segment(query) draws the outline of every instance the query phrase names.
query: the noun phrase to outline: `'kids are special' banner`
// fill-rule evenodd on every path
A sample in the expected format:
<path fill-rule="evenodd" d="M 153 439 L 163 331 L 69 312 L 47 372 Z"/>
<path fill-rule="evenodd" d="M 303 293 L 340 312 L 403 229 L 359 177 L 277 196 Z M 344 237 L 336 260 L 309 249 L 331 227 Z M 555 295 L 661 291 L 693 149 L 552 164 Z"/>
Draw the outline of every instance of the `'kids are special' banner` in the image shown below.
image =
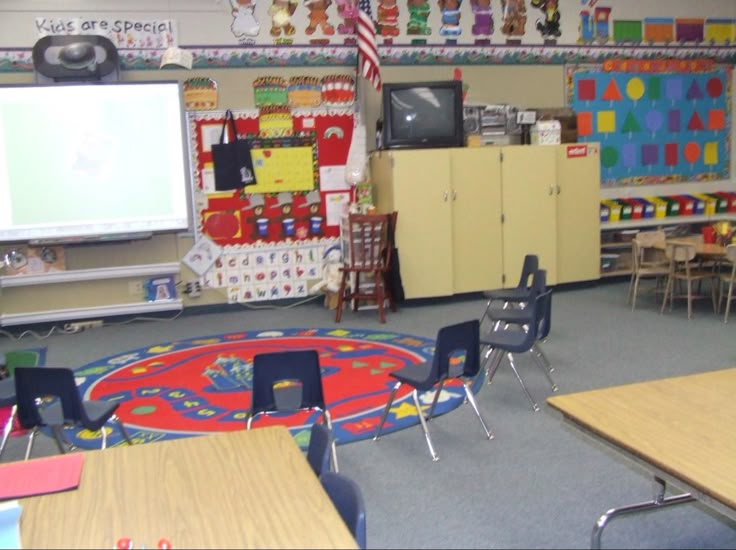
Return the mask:
<path fill-rule="evenodd" d="M 730 69 L 716 68 L 709 62 L 679 62 L 651 64 L 629 63 L 626 59 L 596 67 L 569 68 L 568 101 L 577 115 L 579 141 L 599 141 L 601 145 L 601 180 L 603 186 L 615 186 L 729 179 L 730 162 L 731 88 Z"/>

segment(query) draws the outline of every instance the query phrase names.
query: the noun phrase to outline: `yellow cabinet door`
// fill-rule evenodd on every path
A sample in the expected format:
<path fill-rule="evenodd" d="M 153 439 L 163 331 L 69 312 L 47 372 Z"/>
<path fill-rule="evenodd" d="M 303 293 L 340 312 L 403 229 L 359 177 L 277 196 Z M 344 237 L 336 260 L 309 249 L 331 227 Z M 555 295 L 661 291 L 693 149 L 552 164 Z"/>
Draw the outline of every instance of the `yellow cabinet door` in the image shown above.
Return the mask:
<path fill-rule="evenodd" d="M 540 267 L 546 270 L 548 284 L 557 284 L 557 213 L 556 170 L 557 148 L 553 146 L 538 145 L 502 146 L 501 172 L 502 176 L 503 240 L 503 262 L 505 277 L 504 287 L 512 287 L 518 284 L 524 256 L 531 253 L 539 256 Z"/>
<path fill-rule="evenodd" d="M 397 210 L 398 214 L 396 233 L 396 242 L 399 252 L 402 281 L 406 298 L 445 296 L 453 295 L 452 238 L 452 193 L 450 177 L 450 149 L 413 149 L 384 152 L 373 156 L 371 160 L 371 173 L 376 183 L 377 206 L 380 211 Z"/>
<path fill-rule="evenodd" d="M 501 219 L 501 175 L 500 148 L 492 147 L 453 149 L 451 162 L 452 194 L 452 218 L 453 280 L 455 293 L 477 292 L 484 290 L 500 288 L 502 284 L 503 265 Z"/>
<path fill-rule="evenodd" d="M 594 280 L 600 278 L 600 216 L 599 212 L 600 190 L 600 163 L 598 143 L 561 144 L 557 149 L 557 174 L 560 192 L 557 198 L 557 283 L 565 283 L 579 281 Z"/>

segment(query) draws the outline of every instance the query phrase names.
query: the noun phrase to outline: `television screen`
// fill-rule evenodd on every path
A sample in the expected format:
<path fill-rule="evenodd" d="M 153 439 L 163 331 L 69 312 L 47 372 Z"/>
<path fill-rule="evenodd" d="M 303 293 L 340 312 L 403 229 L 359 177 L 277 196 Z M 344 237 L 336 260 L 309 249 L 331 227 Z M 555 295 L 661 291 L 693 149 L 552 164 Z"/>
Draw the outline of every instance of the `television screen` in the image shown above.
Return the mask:
<path fill-rule="evenodd" d="M 383 88 L 384 116 L 383 124 L 384 132 L 384 146 L 388 148 L 409 147 L 461 147 L 464 143 L 462 100 L 462 83 L 458 81 L 411 83 L 386 83 Z"/>
<path fill-rule="evenodd" d="M 0 242 L 37 241 L 59 242 L 180 230 L 190 228 L 190 190 L 186 130 L 180 83 L 166 82 L 26 85 L 0 87 Z"/>

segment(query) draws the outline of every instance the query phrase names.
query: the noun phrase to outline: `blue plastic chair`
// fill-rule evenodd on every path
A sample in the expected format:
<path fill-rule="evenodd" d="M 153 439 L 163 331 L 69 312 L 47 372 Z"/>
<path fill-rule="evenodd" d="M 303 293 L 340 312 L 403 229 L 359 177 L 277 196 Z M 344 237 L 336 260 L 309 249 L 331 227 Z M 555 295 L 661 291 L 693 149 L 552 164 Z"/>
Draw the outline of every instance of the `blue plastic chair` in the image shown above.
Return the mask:
<path fill-rule="evenodd" d="M 115 413 L 120 402 L 113 402 L 82 399 L 76 384 L 73 370 L 68 368 L 34 367 L 20 367 L 15 369 L 14 376 L 18 418 L 21 427 L 30 430 L 28 443 L 25 456 L 26 460 L 30 457 L 35 436 L 41 427 L 50 427 L 60 452 L 64 453 L 74 448 L 67 439 L 64 433 L 64 428 L 71 425 L 77 425 L 93 432 L 101 432 L 101 449 L 106 449 L 107 433 L 103 426 L 110 420 L 115 421 L 128 445 L 133 445 L 124 425 Z M 48 397 L 59 398 L 50 407 L 44 407 L 44 400 Z"/>
<path fill-rule="evenodd" d="M 445 382 L 451 378 L 459 378 L 463 380 L 463 386 L 467 400 L 473 408 L 489 440 L 493 437 L 481 414 L 471 387 L 480 370 L 479 322 L 477 319 L 443 327 L 438 331 L 432 360 L 424 363 L 407 365 L 388 374 L 397 380 L 390 395 L 374 437 L 374 441 L 378 439 L 396 394 L 403 383 L 413 387 L 412 395 L 422 429 L 434 462 L 440 459 L 434 449 L 426 422 L 431 419 L 439 396 Z M 431 391 L 436 392 L 426 418 L 419 401 L 419 392 Z M 464 353 L 463 369 L 451 368 L 450 359 L 457 356 Z"/>
<path fill-rule="evenodd" d="M 316 475 L 319 476 L 323 473 L 330 471 L 330 453 L 333 439 L 331 431 L 325 424 L 316 423 L 312 425 L 306 458 Z"/>
<path fill-rule="evenodd" d="M 325 401 L 318 353 L 314 350 L 293 350 L 289 351 L 256 354 L 253 359 L 253 371 L 251 405 L 247 420 L 246 428 L 251 429 L 252 423 L 258 416 L 289 411 L 315 410 L 320 413 L 328 430 L 332 430 L 331 418 Z M 275 387 L 286 382 L 287 386 L 295 382 L 301 384 L 301 394 L 294 403 L 284 406 L 277 402 Z M 332 460 L 333 470 L 339 471 L 334 437 L 331 442 Z"/>
<path fill-rule="evenodd" d="M 516 287 L 500 289 L 488 290 L 483 293 L 487 300 L 486 310 L 481 320 L 481 325 L 489 314 L 492 304 L 499 301 L 503 303 L 503 307 L 505 308 L 512 304 L 524 303 L 528 301 L 532 281 L 534 273 L 539 269 L 539 260 L 537 255 L 533 254 L 527 254 L 524 259 L 520 276 L 518 283 Z"/>
<path fill-rule="evenodd" d="M 508 357 L 508 362 L 535 412 L 541 410 L 531 395 L 523 381 L 515 365 L 514 354 L 530 352 L 534 352 L 536 342 L 540 336 L 549 333 L 552 289 L 546 287 L 546 270 L 537 270 L 534 275 L 530 295 L 530 300 L 518 318 L 514 319 L 507 317 L 504 330 L 492 330 L 485 333 L 481 338 L 481 344 L 488 347 L 485 364 L 488 382 L 490 384 L 496 371 L 504 358 Z M 551 376 L 549 367 L 540 361 L 536 353 L 533 354 L 535 361 L 548 379 L 552 387 L 552 391 L 557 391 L 558 388 Z"/>
<path fill-rule="evenodd" d="M 330 498 L 361 549 L 366 549 L 366 511 L 361 489 L 355 481 L 343 474 L 332 472 L 325 472 L 319 477 L 324 489 Z"/>

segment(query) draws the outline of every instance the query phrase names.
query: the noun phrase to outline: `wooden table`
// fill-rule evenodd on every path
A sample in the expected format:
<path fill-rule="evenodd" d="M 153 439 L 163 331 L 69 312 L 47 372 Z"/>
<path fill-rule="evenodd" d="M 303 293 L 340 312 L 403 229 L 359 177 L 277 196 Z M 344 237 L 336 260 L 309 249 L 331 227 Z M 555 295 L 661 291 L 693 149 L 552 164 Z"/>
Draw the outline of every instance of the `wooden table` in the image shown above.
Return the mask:
<path fill-rule="evenodd" d="M 548 404 L 561 412 L 568 423 L 620 451 L 652 472 L 660 489 L 653 500 L 609 510 L 598 521 L 593 529 L 591 547 L 599 548 L 601 534 L 608 521 L 617 515 L 665 507 L 669 505 L 697 500 L 727 516 L 736 519 L 736 430 L 733 423 L 736 417 L 736 368 L 551 397 L 547 399 Z M 688 492 L 684 494 L 664 498 L 664 490 L 668 482 Z"/>
<path fill-rule="evenodd" d="M 695 235 L 688 237 L 674 238 L 670 238 L 660 243 L 655 244 L 653 247 L 665 251 L 667 243 L 678 244 L 688 244 L 695 245 L 695 252 L 697 256 L 701 256 L 705 259 L 717 259 L 725 257 L 726 252 L 726 248 L 721 245 L 713 243 L 704 243 L 702 236 Z"/>
<path fill-rule="evenodd" d="M 162 537 L 167 538 L 175 548 L 358 548 L 354 539 L 287 429 L 275 426 L 153 443 L 86 452 L 80 485 L 77 490 L 21 500 L 21 542 L 25 548 L 114 548 L 119 537 L 132 538 L 134 548 L 155 548 Z"/>

